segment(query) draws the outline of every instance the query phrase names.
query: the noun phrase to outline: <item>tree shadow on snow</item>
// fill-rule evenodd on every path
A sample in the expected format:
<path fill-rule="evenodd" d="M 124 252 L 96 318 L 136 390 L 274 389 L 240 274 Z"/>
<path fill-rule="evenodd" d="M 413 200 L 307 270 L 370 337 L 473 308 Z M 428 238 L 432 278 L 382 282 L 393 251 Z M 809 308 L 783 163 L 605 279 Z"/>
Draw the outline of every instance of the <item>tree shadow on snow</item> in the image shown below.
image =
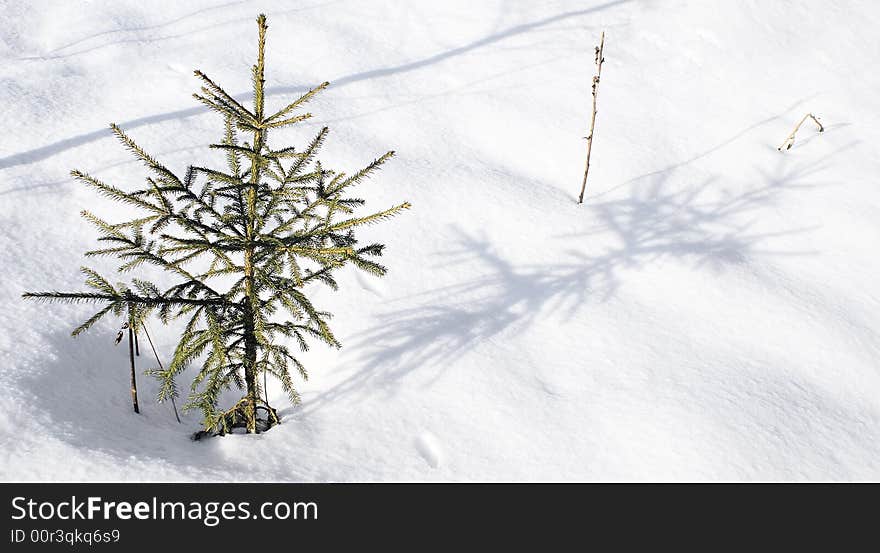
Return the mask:
<path fill-rule="evenodd" d="M 354 83 L 413 71 L 464 55 L 514 36 L 535 31 L 549 25 L 573 18 L 580 17 L 627 3 L 631 0 L 611 0 L 578 10 L 564 12 L 500 30 L 473 41 L 413 61 L 391 66 L 376 68 L 341 76 L 330 80 L 334 90 Z M 103 128 L 94 131 L 70 137 L 39 147 L 0 158 L 0 169 L 36 162 L 70 149 L 112 136 L 108 129 Z M 207 113 L 207 108 L 200 106 L 141 117 L 119 123 L 120 127 L 129 130 L 139 127 L 171 120 L 177 120 Z M 266 88 L 266 95 L 300 94 L 309 90 L 309 86 L 272 86 Z M 250 97 L 251 91 L 232 94 L 237 99 L 246 99 Z"/>
<path fill-rule="evenodd" d="M 719 193 L 719 183 L 713 177 L 693 187 L 674 189 L 667 183 L 672 171 L 649 175 L 628 197 L 584 204 L 584 219 L 593 223 L 574 235 L 551 236 L 546 247 L 550 249 L 563 242 L 577 247 L 561 247 L 555 263 L 515 264 L 487 239 L 456 227 L 456 249 L 440 255 L 443 265 L 478 262 L 484 272 L 474 278 L 404 299 L 413 306 L 378 314 L 375 325 L 353 338 L 348 348 L 366 353 L 354 360 L 360 368 L 352 376 L 310 401 L 307 410 L 378 385 L 391 392 L 398 381 L 414 371 L 429 374 L 429 382 L 437 378 L 467 351 L 494 339 L 514 343 L 516 335 L 534 324 L 542 315 L 551 312 L 567 320 L 594 302 L 609 301 L 623 284 L 623 273 L 637 271 L 647 264 L 671 259 L 695 269 L 705 268 L 717 271 L 763 256 L 813 255 L 809 248 L 797 251 L 774 248 L 774 239 L 809 233 L 817 227 L 805 226 L 775 231 L 757 230 L 755 221 L 768 215 L 763 209 L 782 199 L 785 193 L 806 190 L 823 184 L 812 178 L 836 152 L 818 161 L 792 164 L 781 158 L 772 171 L 755 170 L 764 185 L 738 194 Z"/>
<path fill-rule="evenodd" d="M 185 413 L 181 410 L 192 374 L 180 376 L 181 396 L 178 401 L 182 424 L 177 423 L 170 403 L 158 404 L 155 399 L 158 388 L 154 379 L 143 374 L 144 370 L 157 366 L 145 338 L 141 337 L 141 356 L 136 358 L 140 414 L 133 413 L 129 390 L 129 363 L 127 341 L 114 346 L 115 327 L 102 323 L 74 339 L 66 329 L 52 328 L 42 336 L 40 354 L 25 359 L 14 373 L 14 388 L 24 394 L 21 411 L 14 413 L 5 413 L 6 417 L 31 419 L 18 425 L 23 429 L 40 428 L 45 432 L 35 436 L 25 436 L 20 439 L 60 440 L 87 458 L 95 458 L 95 463 L 73 462 L 70 473 L 51 468 L 50 478 L 75 481 L 104 480 L 115 477 L 106 473 L 107 462 L 138 479 L 178 479 L 227 481 L 230 474 L 237 474 L 241 480 L 273 477 L 278 480 L 305 478 L 290 467 L 275 469 L 272 463 L 256 464 L 251 457 L 230 454 L 230 447 L 256 448 L 261 445 L 261 436 L 230 436 L 195 442 L 190 439 L 192 433 L 201 428 L 201 413 L 194 411 Z M 28 455 L 32 447 L 21 447 L 18 456 Z M 170 349 L 157 343 L 160 353 Z M 54 465 L 64 467 L 63 462 L 53 461 Z M 30 461 L 36 465 L 42 460 L 34 458 Z M 139 476 L 139 467 L 144 467 L 143 476 Z M 246 445 L 235 440 L 249 440 Z M 76 309 L 78 317 L 83 309 Z"/>
<path fill-rule="evenodd" d="M 308 420 L 308 412 L 344 397 L 354 397 L 368 385 L 392 391 L 399 380 L 416 371 L 435 380 L 463 354 L 493 339 L 513 339 L 550 310 L 567 320 L 596 302 L 608 301 L 625 283 L 625 274 L 657 261 L 673 259 L 694 268 L 722 269 L 761 256 L 805 255 L 813 252 L 775 249 L 773 239 L 810 232 L 810 226 L 776 231 L 757 230 L 751 222 L 767 214 L 763 209 L 791 193 L 823 185 L 814 178 L 832 154 L 818 161 L 790 163 L 781 157 L 774 171 L 758 172 L 765 185 L 736 194 L 719 194 L 717 180 L 709 179 L 696 186 L 675 189 L 668 184 L 669 173 L 651 176 L 628 197 L 584 204 L 583 218 L 593 222 L 575 235 L 549 235 L 547 247 L 565 243 L 576 247 L 560 247 L 556 262 L 516 264 L 487 238 L 457 227 L 455 245 L 451 252 L 435 254 L 446 265 L 476 262 L 483 270 L 477 276 L 406 299 L 410 306 L 378 314 L 374 325 L 353 339 L 346 350 L 357 352 L 355 373 L 336 386 L 308 401 L 301 417 L 288 417 L 295 424 Z M 173 477 L 222 480 L 232 473 L 254 478 L 309 479 L 308 467 L 291 466 L 281 459 L 267 461 L 258 442 L 242 444 L 252 455 L 230 454 L 231 440 L 261 437 L 228 437 L 195 444 L 188 435 L 199 427 L 198 413 L 182 414 L 185 424 L 176 423 L 169 405 L 155 404 L 155 383 L 141 372 L 154 364 L 146 343 L 138 360 L 138 378 L 142 415 L 132 414 L 128 389 L 128 358 L 125 344 L 112 345 L 114 330 L 108 322 L 75 339 L 64 329 L 46 329 L 40 354 L 29 356 L 15 372 L 15 389 L 25 393 L 22 410 L 7 417 L 31 417 L 48 432 L 36 439 L 57 439 L 98 458 L 110 457 L 116 465 L 135 463 L 152 466 L 151 474 L 162 474 L 160 468 L 167 465 Z M 56 477 L 74 479 L 103 479 L 98 464 L 94 474 L 73 473 Z M 167 353 L 168 344 L 156 344 Z"/>

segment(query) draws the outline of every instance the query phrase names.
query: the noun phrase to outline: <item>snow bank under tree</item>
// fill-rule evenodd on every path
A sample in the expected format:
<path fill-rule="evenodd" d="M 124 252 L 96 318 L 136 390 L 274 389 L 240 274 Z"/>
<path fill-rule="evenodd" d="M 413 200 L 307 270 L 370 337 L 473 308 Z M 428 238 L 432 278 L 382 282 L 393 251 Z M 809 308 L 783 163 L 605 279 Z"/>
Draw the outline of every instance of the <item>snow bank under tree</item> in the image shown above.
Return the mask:
<path fill-rule="evenodd" d="M 281 4 L 179 2 L 0 3 L 0 105 L 8 128 L 0 138 L 0 413 L 0 480 L 346 480 L 880 479 L 880 255 L 880 155 L 879 6 L 873 2 L 572 1 L 568 2 L 313 2 Z M 357 168 L 390 148 L 399 155 L 360 191 L 375 208 L 409 199 L 414 209 L 367 234 L 387 244 L 385 279 L 347 273 L 339 293 L 320 292 L 317 303 L 335 314 L 334 330 L 345 346 L 339 352 L 319 345 L 302 357 L 312 377 L 300 386 L 304 405 L 292 409 L 276 387 L 271 395 L 285 421 L 267 434 L 189 441 L 200 420 L 194 411 L 178 426 L 168 406 L 154 404 L 155 384 L 141 376 L 141 416 L 130 413 L 125 349 L 112 345 L 117 325 L 110 320 L 75 340 L 68 336 L 89 308 L 49 308 L 19 300 L 23 290 L 78 289 L 83 252 L 94 244 L 94 233 L 77 214 L 84 207 L 110 215 L 117 208 L 68 178 L 74 166 L 122 187 L 139 184 L 146 173 L 113 139 L 105 124 L 113 120 L 175 171 L 218 154 L 205 147 L 220 138 L 221 123 L 192 100 L 195 67 L 246 99 L 254 50 L 254 16 L 264 9 L 269 17 L 267 67 L 268 103 L 279 107 L 310 86 L 330 79 L 331 87 L 309 109 L 317 116 L 287 137 L 302 144 L 323 124 L 332 128 L 324 155 L 334 167 Z M 584 206 L 574 203 L 582 175 L 594 44 L 605 29 L 606 51 L 590 177 Z M 819 115 L 827 130 L 821 135 L 805 124 L 789 152 L 775 149 L 807 111 Z M 170 356 L 178 328 L 150 325 L 160 351 Z"/>

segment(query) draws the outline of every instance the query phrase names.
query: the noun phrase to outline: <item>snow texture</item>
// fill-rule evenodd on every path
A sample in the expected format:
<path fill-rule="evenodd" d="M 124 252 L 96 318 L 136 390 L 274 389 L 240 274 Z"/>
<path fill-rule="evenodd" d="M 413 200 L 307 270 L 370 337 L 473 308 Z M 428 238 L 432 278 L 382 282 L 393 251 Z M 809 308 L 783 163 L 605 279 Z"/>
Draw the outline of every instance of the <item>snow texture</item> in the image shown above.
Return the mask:
<path fill-rule="evenodd" d="M 463 1 L 133 2 L 2 2 L 0 104 L 6 128 L 0 139 L 0 480 L 173 481 L 880 480 L 880 188 L 880 72 L 880 5 L 871 1 Z M 112 218 L 119 208 L 72 181 L 67 172 L 76 167 L 125 188 L 141 184 L 145 171 L 112 137 L 106 123 L 113 121 L 176 171 L 219 158 L 205 147 L 221 137 L 222 122 L 191 99 L 197 67 L 242 99 L 249 98 L 249 70 L 256 52 L 254 19 L 261 10 L 268 14 L 267 102 L 278 107 L 324 79 L 332 86 L 309 107 L 316 117 L 277 141 L 303 144 L 324 124 L 332 128 L 323 159 L 332 168 L 355 170 L 390 148 L 399 155 L 360 191 L 374 209 L 409 199 L 414 209 L 366 233 L 387 244 L 386 279 L 345 272 L 340 292 L 319 291 L 317 305 L 336 314 L 333 328 L 345 347 L 337 351 L 318 345 L 302 357 L 312 376 L 300 385 L 304 402 L 294 409 L 276 386 L 270 390 L 284 423 L 267 433 L 190 442 L 200 416 L 189 412 L 178 426 L 168 405 L 154 403 L 155 383 L 140 376 L 141 416 L 130 412 L 126 347 L 112 345 L 118 322 L 109 320 L 75 340 L 68 334 L 91 310 L 21 301 L 23 290 L 80 289 L 79 268 L 96 235 L 77 213 L 85 207 Z M 575 204 L 583 171 L 594 47 L 604 29 L 606 52 L 586 203 Z M 822 118 L 824 134 L 805 122 L 791 151 L 775 149 L 808 111 Z M 149 326 L 167 360 L 180 327 Z"/>

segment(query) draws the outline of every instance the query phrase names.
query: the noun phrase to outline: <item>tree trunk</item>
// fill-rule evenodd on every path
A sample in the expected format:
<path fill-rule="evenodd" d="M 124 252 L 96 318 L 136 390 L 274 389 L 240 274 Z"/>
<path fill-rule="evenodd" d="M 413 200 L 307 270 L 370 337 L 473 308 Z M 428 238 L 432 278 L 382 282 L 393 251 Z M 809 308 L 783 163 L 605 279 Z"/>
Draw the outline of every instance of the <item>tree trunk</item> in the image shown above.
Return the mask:
<path fill-rule="evenodd" d="M 262 149 L 264 136 L 261 130 L 255 130 L 253 143 L 254 159 L 251 166 L 251 185 L 247 193 L 247 238 L 248 244 L 245 249 L 244 258 L 245 288 L 244 309 L 245 381 L 247 390 L 246 401 L 247 433 L 256 433 L 257 399 L 257 353 L 258 345 L 255 333 L 255 320 L 256 314 L 253 310 L 257 298 L 254 283 L 254 267 L 253 262 L 254 247 L 252 243 L 255 237 L 256 199 L 256 191 L 260 178 L 259 165 L 256 161 L 256 156 Z M 262 119 L 261 108 L 258 115 Z"/>
<path fill-rule="evenodd" d="M 136 379 L 135 359 L 134 346 L 134 334 L 131 321 L 128 326 L 128 330 L 130 365 L 130 373 L 131 395 L 134 413 L 139 413 Z"/>
<path fill-rule="evenodd" d="M 251 307 L 249 298 L 245 298 L 246 303 L 244 311 L 245 323 L 244 323 L 245 357 L 244 363 L 246 390 L 246 427 L 248 433 L 256 433 L 257 397 L 257 369 L 256 365 L 257 351 L 257 343 L 255 335 L 254 320 L 254 315 Z"/>
<path fill-rule="evenodd" d="M 256 315 L 253 311 L 258 302 L 254 279 L 255 270 L 253 257 L 255 248 L 253 243 L 256 237 L 256 221 L 257 189 L 260 184 L 260 164 L 258 160 L 265 138 L 264 131 L 260 128 L 254 128 L 250 172 L 250 185 L 247 191 L 246 236 L 247 243 L 244 254 L 245 292 L 244 329 L 245 355 L 245 379 L 247 390 L 246 403 L 247 433 L 256 433 L 257 400 L 257 353 L 258 345 L 255 333 Z M 266 29 L 265 18 L 262 14 L 258 19 L 259 31 L 258 60 L 254 68 L 254 114 L 258 122 L 263 123 L 264 87 L 264 73 L 265 37 Z"/>

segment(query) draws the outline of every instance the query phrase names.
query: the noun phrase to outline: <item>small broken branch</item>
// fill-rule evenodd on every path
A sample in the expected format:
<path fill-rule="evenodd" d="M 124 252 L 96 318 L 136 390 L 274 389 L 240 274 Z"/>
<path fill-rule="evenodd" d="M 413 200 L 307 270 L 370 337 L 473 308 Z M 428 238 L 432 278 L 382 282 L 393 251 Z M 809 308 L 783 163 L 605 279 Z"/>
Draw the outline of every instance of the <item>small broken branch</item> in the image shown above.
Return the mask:
<path fill-rule="evenodd" d="M 142 322 L 142 327 L 159 366 L 160 370 L 164 370 L 164 367 L 159 357 L 153 342 L 145 324 Z M 170 398 L 176 419 L 179 424 L 181 421 L 176 405 L 174 394 L 171 394 Z"/>
<path fill-rule="evenodd" d="M 601 35 L 600 45 L 595 48 L 595 64 L 597 68 L 597 74 L 593 77 L 592 84 L 592 111 L 589 135 L 586 137 L 587 141 L 587 151 L 585 171 L 579 197 L 578 204 L 582 203 L 585 191 L 590 164 L 591 151 L 597 111 L 596 107 L 597 103 L 597 99 L 598 85 L 600 81 L 602 66 L 604 59 L 603 53 L 604 51 L 604 30 Z"/>
<path fill-rule="evenodd" d="M 794 143 L 796 133 L 804 122 L 809 118 L 813 120 L 816 124 L 820 133 L 825 131 L 823 125 L 819 122 L 818 118 L 811 113 L 807 113 L 794 128 L 792 132 L 778 148 L 779 151 L 785 151 L 791 148 Z"/>

